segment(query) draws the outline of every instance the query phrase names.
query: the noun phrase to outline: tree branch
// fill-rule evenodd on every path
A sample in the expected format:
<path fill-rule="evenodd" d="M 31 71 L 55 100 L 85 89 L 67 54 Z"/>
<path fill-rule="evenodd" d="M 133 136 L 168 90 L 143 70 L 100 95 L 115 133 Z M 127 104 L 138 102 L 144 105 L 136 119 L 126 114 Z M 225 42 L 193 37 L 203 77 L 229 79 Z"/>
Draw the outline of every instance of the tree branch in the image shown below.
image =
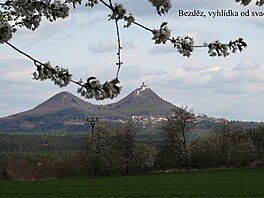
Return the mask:
<path fill-rule="evenodd" d="M 32 57 L 26 53 L 22 51 L 10 43 L 9 42 L 5 42 L 5 43 L 15 50 L 21 54 L 25 56 L 31 60 L 35 63 L 37 63 L 41 65 L 43 65 L 45 64 Z"/>
<path fill-rule="evenodd" d="M 81 87 L 77 90 L 83 97 L 100 99 L 113 98 L 118 95 L 122 87 L 118 79 L 121 68 L 123 63 L 121 61 L 121 50 L 122 50 L 119 25 L 119 20 L 123 20 L 128 23 L 123 27 L 129 27 L 132 23 L 137 26 L 153 34 L 152 40 L 155 40 L 155 44 L 164 44 L 168 41 L 171 41 L 175 48 L 177 48 L 178 52 L 189 57 L 194 48 L 208 47 L 209 51 L 208 52 L 210 56 L 226 56 L 230 54 L 230 51 L 234 53 L 238 50 L 241 52 L 247 45 L 242 38 L 232 41 L 227 44 L 223 44 L 218 41 L 213 42 L 209 44 L 205 43 L 202 45 L 194 45 L 193 39 L 188 36 L 184 37 L 176 37 L 178 38 L 171 37 L 171 31 L 167 26 L 167 22 L 163 22 L 160 27 L 160 29 L 152 29 L 135 21 L 133 14 L 126 15 L 126 10 L 122 4 L 116 3 L 113 5 L 112 0 L 99 0 L 89 1 L 86 5 L 92 7 L 99 2 L 100 2 L 112 12 L 109 16 L 109 20 L 115 20 L 115 24 L 117 39 L 117 61 L 116 63 L 117 67 L 116 78 L 109 82 L 106 82 L 102 85 L 96 77 L 89 77 L 86 82 L 72 80 L 72 76 L 67 69 L 57 66 L 52 67 L 49 62 L 43 63 L 9 43 L 8 41 L 12 35 L 3 35 L 9 39 L 7 39 L 1 42 L 6 44 L 24 56 L 33 61 L 38 70 L 33 73 L 34 79 L 39 80 L 45 80 L 49 79 L 61 87 L 68 85 L 71 82 Z M 56 20 L 56 18 L 66 18 L 69 14 L 69 7 L 64 3 L 55 3 L 50 5 L 43 10 L 39 11 L 37 5 L 35 6 L 27 4 L 22 4 L 17 6 L 23 8 L 24 15 L 18 13 L 14 19 L 15 25 L 24 25 L 29 29 L 37 29 L 43 15 L 52 22 Z M 17 22 L 26 15 L 30 15 L 32 6 L 32 12 L 38 11 L 39 15 L 36 25 L 34 25 L 32 18 L 26 21 L 30 25 L 26 25 L 25 21 Z M 6 3 L 0 2 L 0 6 L 4 9 L 9 9 L 7 8 L 12 0 L 4 2 Z M 79 0 L 64 1 L 68 3 L 72 2 L 75 6 L 76 1 L 81 4 Z M 14 17 L 11 11 L 6 13 L 6 17 Z M 6 27 L 10 29 L 11 27 L 7 19 L 6 23 L 7 23 Z M 49 0 L 48 5 L 52 2 Z"/>
<path fill-rule="evenodd" d="M 119 31 L 118 20 L 115 20 L 115 22 L 117 37 L 118 47 L 117 52 L 118 62 L 116 63 L 118 66 L 117 72 L 116 75 L 116 79 L 118 79 L 118 78 L 122 64 L 123 64 L 121 61 L 121 48 L 122 50 L 121 44 L 120 35 Z"/>
<path fill-rule="evenodd" d="M 29 55 L 21 50 L 19 49 L 15 46 L 8 42 L 5 42 L 6 44 L 18 52 L 24 56 L 28 58 L 34 62 L 35 66 L 37 66 L 37 64 L 38 64 L 50 70 L 51 70 L 51 68 L 47 68 L 46 64 L 45 64 Z M 75 84 L 76 84 L 80 86 L 84 86 L 79 82 L 71 79 L 70 81 Z"/>
<path fill-rule="evenodd" d="M 104 0 L 100 0 L 100 2 L 110 9 L 112 10 L 113 8 L 112 9 L 111 5 L 107 4 Z"/>
<path fill-rule="evenodd" d="M 131 22 L 138 26 L 146 30 L 151 32 L 152 34 L 153 32 L 153 30 L 135 21 L 133 22 Z"/>

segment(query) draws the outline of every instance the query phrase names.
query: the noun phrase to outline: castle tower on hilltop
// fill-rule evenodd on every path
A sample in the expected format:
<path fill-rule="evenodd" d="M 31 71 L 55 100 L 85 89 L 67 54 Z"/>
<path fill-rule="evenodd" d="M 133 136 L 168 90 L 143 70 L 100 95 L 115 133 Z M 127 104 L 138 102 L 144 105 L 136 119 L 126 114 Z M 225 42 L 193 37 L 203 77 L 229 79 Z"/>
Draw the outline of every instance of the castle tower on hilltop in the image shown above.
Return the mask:
<path fill-rule="evenodd" d="M 140 87 L 141 88 L 136 89 L 135 94 L 136 96 L 141 92 L 147 89 L 148 88 L 146 84 L 145 84 L 143 81 Z"/>

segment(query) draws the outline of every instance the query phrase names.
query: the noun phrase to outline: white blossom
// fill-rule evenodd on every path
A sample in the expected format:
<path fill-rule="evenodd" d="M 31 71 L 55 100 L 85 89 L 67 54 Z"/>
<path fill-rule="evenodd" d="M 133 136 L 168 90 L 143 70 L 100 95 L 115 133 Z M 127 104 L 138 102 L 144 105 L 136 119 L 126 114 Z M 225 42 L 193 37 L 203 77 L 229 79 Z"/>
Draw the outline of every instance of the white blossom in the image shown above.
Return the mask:
<path fill-rule="evenodd" d="M 12 27 L 5 21 L 0 21 L 0 44 L 2 44 L 8 41 L 12 38 Z"/>
<path fill-rule="evenodd" d="M 149 3 L 150 1 L 155 8 L 156 6 L 156 9 L 159 15 L 165 14 L 168 13 L 169 9 L 171 8 L 171 4 L 170 0 L 149 0 Z"/>

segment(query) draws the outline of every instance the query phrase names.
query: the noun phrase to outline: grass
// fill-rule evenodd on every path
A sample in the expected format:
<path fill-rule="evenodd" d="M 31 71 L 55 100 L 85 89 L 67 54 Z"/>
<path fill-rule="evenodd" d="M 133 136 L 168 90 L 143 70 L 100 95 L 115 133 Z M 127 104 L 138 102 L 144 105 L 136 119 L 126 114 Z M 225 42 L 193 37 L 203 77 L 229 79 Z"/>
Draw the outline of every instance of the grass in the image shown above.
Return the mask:
<path fill-rule="evenodd" d="M 114 177 L 100 178 L 95 180 L 85 179 L 45 180 L 47 181 L 28 181 L 6 182 L 0 182 L 0 198 L 7 198 L 12 197 L 15 198 L 47 198 L 53 197 L 60 198 L 103 197 L 134 197 L 138 198 L 143 197 L 148 197 L 152 198 L 157 197 L 227 197 L 264 197 L 264 170 L 222 170 L 214 171 L 209 170 L 205 171 L 195 171 L 158 174 L 140 176 Z"/>

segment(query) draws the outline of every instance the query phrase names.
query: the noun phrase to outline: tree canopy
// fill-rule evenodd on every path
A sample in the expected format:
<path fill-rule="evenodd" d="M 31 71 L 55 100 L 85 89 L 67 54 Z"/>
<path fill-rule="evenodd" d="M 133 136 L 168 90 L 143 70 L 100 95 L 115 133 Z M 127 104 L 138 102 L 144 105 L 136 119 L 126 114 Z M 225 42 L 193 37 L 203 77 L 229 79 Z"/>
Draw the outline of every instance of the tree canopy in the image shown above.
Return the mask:
<path fill-rule="evenodd" d="M 112 99 L 120 93 L 122 86 L 119 80 L 119 74 L 123 64 L 122 57 L 122 48 L 120 30 L 120 22 L 124 22 L 124 28 L 129 28 L 132 24 L 150 33 L 155 44 L 160 44 L 171 43 L 178 53 L 182 54 L 185 57 L 190 57 L 195 48 L 206 48 L 209 56 L 216 57 L 226 57 L 232 53 L 241 52 L 247 45 L 243 38 L 238 38 L 227 43 L 223 43 L 218 40 L 208 43 L 204 43 L 200 45 L 196 45 L 193 38 L 189 36 L 173 36 L 167 22 L 162 22 L 158 28 L 152 28 L 140 23 L 132 13 L 128 13 L 126 8 L 120 3 L 113 3 L 112 0 L 89 0 L 85 1 L 79 0 L 65 0 L 61 1 L 57 0 L 7 0 L 0 3 L 0 44 L 6 44 L 32 61 L 36 67 L 36 70 L 33 74 L 33 79 L 38 80 L 49 80 L 53 81 L 55 85 L 62 87 L 66 86 L 70 83 L 78 84 L 78 93 L 87 98 L 94 98 L 98 100 L 102 100 L 108 98 Z M 74 9 L 78 6 L 84 6 L 92 8 L 96 6 L 103 6 L 109 9 L 108 20 L 113 21 L 116 30 L 117 46 L 117 59 L 116 63 L 117 69 L 115 76 L 112 80 L 102 83 L 95 77 L 88 77 L 86 81 L 73 79 L 73 76 L 67 68 L 51 65 L 49 61 L 45 62 L 36 59 L 22 50 L 15 46 L 10 42 L 16 31 L 20 28 L 25 28 L 33 31 L 40 27 L 41 22 L 45 17 L 49 22 L 54 22 L 58 19 L 64 19 L 70 16 L 70 9 Z M 168 13 L 172 6 L 171 0 L 149 0 L 150 4 L 155 7 L 157 15 L 163 16 Z M 236 2 L 246 6 L 253 1 L 250 0 L 236 0 Z M 260 6 L 264 5 L 264 0 L 257 0 L 255 5 Z"/>

